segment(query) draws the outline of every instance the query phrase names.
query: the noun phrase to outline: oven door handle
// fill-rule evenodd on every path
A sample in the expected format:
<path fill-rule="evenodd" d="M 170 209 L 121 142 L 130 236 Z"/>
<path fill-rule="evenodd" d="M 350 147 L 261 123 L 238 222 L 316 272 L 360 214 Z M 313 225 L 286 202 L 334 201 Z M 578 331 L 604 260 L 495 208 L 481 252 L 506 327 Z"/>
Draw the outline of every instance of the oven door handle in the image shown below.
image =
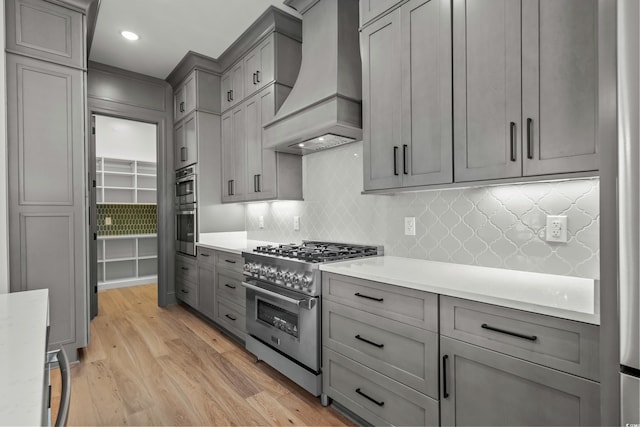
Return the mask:
<path fill-rule="evenodd" d="M 241 282 L 242 286 L 248 289 L 254 290 L 256 292 L 261 293 L 298 306 L 306 309 L 311 310 L 314 306 L 316 302 L 316 298 L 311 298 L 297 299 L 286 296 L 263 288 L 246 282 Z"/>

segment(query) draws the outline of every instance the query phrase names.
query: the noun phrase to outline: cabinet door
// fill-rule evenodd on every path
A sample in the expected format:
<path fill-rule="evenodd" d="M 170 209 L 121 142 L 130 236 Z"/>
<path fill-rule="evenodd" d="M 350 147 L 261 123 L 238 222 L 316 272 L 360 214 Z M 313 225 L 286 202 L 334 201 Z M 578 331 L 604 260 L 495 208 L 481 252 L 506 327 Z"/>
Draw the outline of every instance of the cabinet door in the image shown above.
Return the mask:
<path fill-rule="evenodd" d="M 440 338 L 441 366 L 441 422 L 443 426 L 464 425 L 491 425 L 510 426 L 533 425 L 538 426 L 567 425 L 599 425 L 599 383 L 588 380 L 445 337 Z"/>
<path fill-rule="evenodd" d="M 243 62 L 241 61 L 233 67 L 231 71 L 231 90 L 230 95 L 231 105 L 235 105 L 239 102 L 242 101 L 245 95 L 243 67 Z"/>
<path fill-rule="evenodd" d="M 49 289 L 50 349 L 65 344 L 70 352 L 72 347 L 86 346 L 88 329 L 87 286 L 87 229 L 85 199 L 86 176 L 83 172 L 85 163 L 85 110 L 83 89 L 85 84 L 85 73 L 79 70 L 17 55 L 6 54 L 7 116 L 7 144 L 10 284 L 12 292 Z"/>
<path fill-rule="evenodd" d="M 250 96 L 258 90 L 257 73 L 259 71 L 260 61 L 259 52 L 258 47 L 248 54 L 244 59 L 244 82 L 247 96 Z"/>
<path fill-rule="evenodd" d="M 198 282 L 198 310 L 211 319 L 215 319 L 215 285 L 213 269 L 209 265 L 204 265 L 199 261 L 197 266 Z"/>
<path fill-rule="evenodd" d="M 400 3 L 400 0 L 359 0 L 360 12 L 360 25 L 363 26 L 376 17 L 396 4 Z"/>
<path fill-rule="evenodd" d="M 272 86 L 258 94 L 245 103 L 246 137 L 246 158 L 247 200 L 262 200 L 276 197 L 276 172 L 276 153 L 272 150 L 264 150 L 262 144 L 263 126 L 274 118 L 275 108 L 274 88 Z"/>
<path fill-rule="evenodd" d="M 524 0 L 523 5 L 522 21 L 523 65 L 523 119 L 525 144 L 524 175 L 533 175 L 598 170 L 597 143 L 599 102 L 598 89 L 598 0 Z"/>
<path fill-rule="evenodd" d="M 275 74 L 274 58 L 275 52 L 274 35 L 272 34 L 257 47 L 259 61 L 256 79 L 258 89 L 261 89 L 274 80 Z"/>
<path fill-rule="evenodd" d="M 185 105 L 184 98 L 185 93 L 182 85 L 175 90 L 174 95 L 174 122 L 177 122 L 183 118 L 185 114 Z"/>
<path fill-rule="evenodd" d="M 193 71 L 187 78 L 184 82 L 183 88 L 184 94 L 185 111 L 184 114 L 188 114 L 196 109 L 196 96 L 197 86 L 196 75 L 197 71 Z"/>
<path fill-rule="evenodd" d="M 454 131 L 455 181 L 468 181 L 515 177 L 522 176 L 521 139 L 521 2 L 517 0 L 453 0 L 453 11 Z"/>
<path fill-rule="evenodd" d="M 182 166 L 188 166 L 197 163 L 198 159 L 198 145 L 197 122 L 197 117 L 196 112 L 192 112 L 191 115 L 186 118 L 184 122 L 184 134 L 183 147 L 185 160 L 182 162 Z"/>
<path fill-rule="evenodd" d="M 233 111 L 229 111 L 221 117 L 221 153 L 222 163 L 221 167 L 222 171 L 222 202 L 228 202 L 232 201 L 231 192 L 231 182 L 235 176 L 235 164 L 233 147 L 234 141 Z"/>
<path fill-rule="evenodd" d="M 403 140 L 402 157 L 403 186 L 410 186 L 451 183 L 453 179 L 452 97 L 451 1 L 447 0 L 412 0 L 401 7 L 402 31 L 402 79 L 403 97 L 402 119 L 403 125 L 402 136 Z"/>
<path fill-rule="evenodd" d="M 401 109 L 402 109 L 401 54 L 400 10 L 396 10 L 361 31 L 361 50 L 363 65 L 363 130 L 364 152 L 364 189 L 369 190 L 400 187 L 402 182 L 401 170 L 402 166 Z"/>
<path fill-rule="evenodd" d="M 221 105 L 222 111 L 226 111 L 231 105 L 230 94 L 232 87 L 232 77 L 233 75 L 231 71 L 226 72 L 221 78 Z"/>
<path fill-rule="evenodd" d="M 176 170 L 181 168 L 186 160 L 186 154 L 184 148 L 184 123 L 179 123 L 174 129 L 174 166 Z"/>
<path fill-rule="evenodd" d="M 245 162 L 245 114 L 243 106 L 234 109 L 226 114 L 222 118 L 222 174 L 223 178 L 222 183 L 222 202 L 233 202 L 242 201 L 245 196 L 244 178 Z"/>

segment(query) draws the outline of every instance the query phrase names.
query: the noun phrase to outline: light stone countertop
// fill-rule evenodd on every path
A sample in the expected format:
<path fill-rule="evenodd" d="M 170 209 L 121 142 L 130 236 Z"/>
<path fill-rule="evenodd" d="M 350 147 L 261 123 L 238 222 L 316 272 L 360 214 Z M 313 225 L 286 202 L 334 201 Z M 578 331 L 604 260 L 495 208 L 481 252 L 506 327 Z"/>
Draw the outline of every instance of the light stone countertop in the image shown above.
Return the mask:
<path fill-rule="evenodd" d="M 599 308 L 599 281 L 591 279 L 519 271 L 388 256 L 381 256 L 326 264 L 319 266 L 322 271 L 450 296 L 512 308 L 598 325 L 600 321 Z"/>
<path fill-rule="evenodd" d="M 243 251 L 250 252 L 258 246 L 265 245 L 273 245 L 278 243 L 253 240 L 248 240 L 246 231 L 240 232 L 203 233 L 199 234 L 199 240 L 196 244 L 196 246 L 238 254 L 241 254 Z"/>
<path fill-rule="evenodd" d="M 47 343 L 47 327 L 49 323 L 48 308 L 48 289 L 3 294 L 0 294 L 0 425 L 42 425 L 46 402 L 44 392 Z"/>

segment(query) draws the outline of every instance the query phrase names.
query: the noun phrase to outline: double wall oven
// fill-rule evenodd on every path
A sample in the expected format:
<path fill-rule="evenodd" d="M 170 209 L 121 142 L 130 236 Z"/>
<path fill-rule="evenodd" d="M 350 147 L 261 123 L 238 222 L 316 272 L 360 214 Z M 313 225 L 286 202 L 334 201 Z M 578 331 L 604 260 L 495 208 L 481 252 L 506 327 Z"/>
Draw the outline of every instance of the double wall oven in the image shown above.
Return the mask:
<path fill-rule="evenodd" d="M 187 255 L 196 256 L 196 249 L 195 245 L 197 237 L 197 215 L 196 182 L 195 165 L 176 171 L 176 182 L 175 201 L 176 217 L 175 226 L 176 232 L 176 251 Z"/>
<path fill-rule="evenodd" d="M 382 247 L 306 241 L 299 245 L 261 246 L 253 252 L 243 252 L 246 295 L 246 326 L 247 330 L 246 349 L 281 372 L 315 396 L 320 396 L 322 388 L 321 357 L 321 274 L 319 267 L 322 263 L 367 256 L 382 255 Z"/>

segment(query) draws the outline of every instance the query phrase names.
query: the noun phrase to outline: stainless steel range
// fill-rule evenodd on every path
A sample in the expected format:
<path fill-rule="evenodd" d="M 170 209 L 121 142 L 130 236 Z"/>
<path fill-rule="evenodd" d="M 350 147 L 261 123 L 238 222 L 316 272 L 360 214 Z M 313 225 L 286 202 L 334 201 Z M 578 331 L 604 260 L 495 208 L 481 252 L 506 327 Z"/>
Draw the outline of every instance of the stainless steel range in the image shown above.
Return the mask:
<path fill-rule="evenodd" d="M 300 245 L 259 246 L 252 252 L 243 252 L 246 295 L 246 325 L 247 331 L 246 348 L 261 360 L 265 361 L 315 396 L 320 396 L 322 387 L 321 362 L 321 273 L 319 266 L 324 263 L 362 257 L 383 255 L 383 247 L 312 241 L 305 241 Z"/>

